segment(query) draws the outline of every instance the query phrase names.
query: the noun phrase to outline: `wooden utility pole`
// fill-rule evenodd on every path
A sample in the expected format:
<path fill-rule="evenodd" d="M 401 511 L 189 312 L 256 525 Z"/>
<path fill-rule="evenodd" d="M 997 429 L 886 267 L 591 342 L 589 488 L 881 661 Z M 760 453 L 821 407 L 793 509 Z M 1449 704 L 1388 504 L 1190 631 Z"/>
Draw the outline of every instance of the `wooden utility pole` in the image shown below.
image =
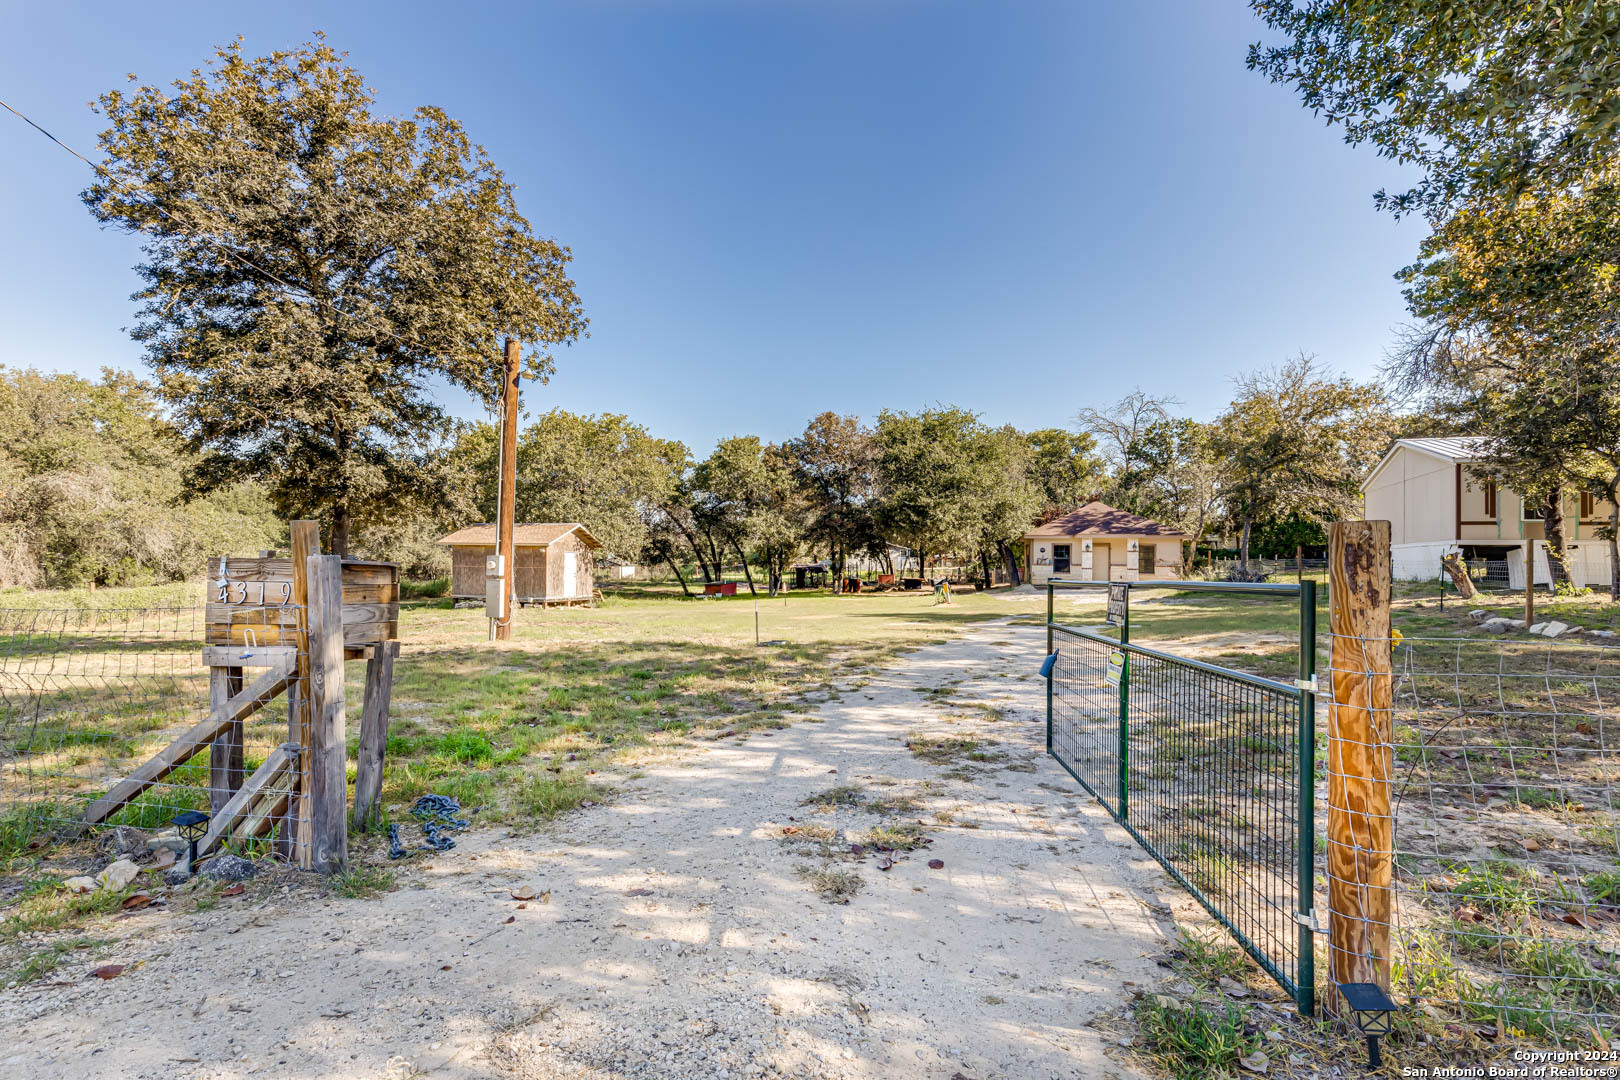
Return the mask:
<path fill-rule="evenodd" d="M 499 488 L 499 520 L 497 524 L 497 553 L 504 563 L 506 602 L 502 605 L 503 615 L 496 623 L 496 640 L 510 640 L 513 632 L 513 602 L 515 595 L 514 503 L 515 499 L 515 465 L 519 400 L 519 380 L 521 349 L 517 341 L 508 337 L 505 342 L 505 359 Z"/>
<path fill-rule="evenodd" d="M 1331 692 L 1327 753 L 1328 797 L 1327 859 L 1332 979 L 1333 983 L 1376 982 L 1387 990 L 1390 984 L 1390 934 L 1392 914 L 1393 827 L 1391 796 L 1393 757 L 1390 524 L 1386 521 L 1333 522 L 1329 528 Z"/>

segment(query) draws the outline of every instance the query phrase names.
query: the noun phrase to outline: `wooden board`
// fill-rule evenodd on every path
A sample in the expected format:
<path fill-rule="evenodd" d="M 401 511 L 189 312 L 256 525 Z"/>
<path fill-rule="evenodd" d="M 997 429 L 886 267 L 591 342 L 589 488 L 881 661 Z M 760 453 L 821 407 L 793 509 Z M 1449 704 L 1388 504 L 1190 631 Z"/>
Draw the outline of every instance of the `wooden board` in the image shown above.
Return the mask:
<path fill-rule="evenodd" d="M 294 574 L 294 558 L 228 557 L 209 560 L 209 598 L 205 609 L 206 641 L 212 645 L 275 645 L 296 643 L 301 573 Z M 342 593 L 345 643 L 355 647 L 398 638 L 399 569 L 395 564 L 347 559 L 342 562 Z M 300 558 L 319 553 L 318 535 L 302 535 L 313 528 L 313 523 L 294 523 L 310 527 L 300 531 L 294 554 Z"/>
<path fill-rule="evenodd" d="M 354 817 L 362 823 L 376 812 L 382 782 L 394 662 L 398 652 L 398 642 L 389 642 L 377 646 L 367 665 L 354 791 Z"/>
<path fill-rule="evenodd" d="M 283 662 L 291 662 L 296 656 L 296 649 L 291 646 L 266 646 L 254 648 L 218 645 L 205 647 L 202 651 L 202 665 L 208 667 L 219 667 L 260 668 L 274 666 Z"/>
<path fill-rule="evenodd" d="M 89 806 L 82 817 L 83 824 L 90 825 L 101 822 L 121 807 L 158 782 L 200 750 L 211 743 L 287 687 L 293 676 L 291 666 L 283 664 L 269 669 L 249 686 L 231 697 L 221 708 L 211 709 L 209 716 L 196 724 Z"/>
<path fill-rule="evenodd" d="M 230 834 L 240 820 L 268 793 L 273 802 L 277 798 L 276 785 L 290 778 L 300 750 L 293 744 L 283 744 L 275 749 L 224 806 L 214 812 L 210 820 L 208 830 L 198 844 L 198 855 L 207 854 L 221 839 Z M 284 790 L 279 793 L 279 800 L 284 803 L 287 796 Z"/>

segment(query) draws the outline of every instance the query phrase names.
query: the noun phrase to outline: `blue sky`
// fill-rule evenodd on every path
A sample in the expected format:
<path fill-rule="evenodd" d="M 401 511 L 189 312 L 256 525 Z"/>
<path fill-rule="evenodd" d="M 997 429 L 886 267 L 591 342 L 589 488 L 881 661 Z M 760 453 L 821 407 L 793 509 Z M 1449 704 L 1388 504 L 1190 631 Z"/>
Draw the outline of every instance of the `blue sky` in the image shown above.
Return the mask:
<path fill-rule="evenodd" d="M 1229 399 L 1233 375 L 1309 350 L 1340 371 L 1370 378 L 1404 313 L 1393 272 L 1413 258 L 1423 227 L 1377 214 L 1371 193 L 1407 178 L 1369 150 L 1348 148 L 1289 92 L 1244 69 L 1245 48 L 1265 31 L 1240 0 L 1128 3 L 723 2 L 196 4 L 13 3 L 0 44 L 0 96 L 87 154 L 100 125 L 84 104 L 125 77 L 166 82 L 207 61 L 214 45 L 241 34 L 253 53 L 296 44 L 320 28 L 367 78 L 388 113 L 436 103 L 460 120 L 517 185 L 520 210 L 575 252 L 574 275 L 592 325 L 590 338 L 562 351 L 551 383 L 525 389 L 525 408 L 623 412 L 701 453 L 732 433 L 788 438 L 822 409 L 863 414 L 952 402 L 1024 428 L 1068 425 L 1080 407 L 1108 403 L 1136 387 L 1179 396 L 1188 415 L 1213 417 Z M 93 373 L 105 365 L 140 370 L 140 350 L 129 338 L 136 241 L 98 228 L 76 198 L 89 170 L 7 114 L 0 112 L 0 364 Z M 480 415 L 462 395 L 445 395 L 458 415 Z"/>

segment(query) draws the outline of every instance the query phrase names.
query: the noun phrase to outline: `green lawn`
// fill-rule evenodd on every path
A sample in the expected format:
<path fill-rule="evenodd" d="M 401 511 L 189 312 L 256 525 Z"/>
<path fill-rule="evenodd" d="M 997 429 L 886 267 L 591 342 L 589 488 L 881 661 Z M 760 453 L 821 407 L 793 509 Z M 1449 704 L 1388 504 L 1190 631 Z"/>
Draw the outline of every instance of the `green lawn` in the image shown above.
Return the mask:
<path fill-rule="evenodd" d="M 593 772 L 609 764 L 631 765 L 684 742 L 783 724 L 790 713 L 804 708 L 801 695 L 830 689 L 833 682 L 881 663 L 902 651 L 939 641 L 970 624 L 1021 612 L 1045 611 L 1039 597 L 961 593 L 950 606 L 936 605 L 930 593 L 802 594 L 757 601 L 758 639 L 754 598 L 683 599 L 677 590 L 644 587 L 614 591 L 599 608 L 522 609 L 514 641 L 491 644 L 481 609 L 455 609 L 445 600 L 408 602 L 401 607 L 402 655 L 397 663 L 383 801 L 396 808 L 428 790 L 450 795 L 499 815 L 526 817 L 524 790 L 559 808 L 587 795 Z M 358 737 L 358 695 L 350 701 L 351 742 Z M 363 686 L 362 664 L 355 663 L 347 674 L 350 688 Z"/>

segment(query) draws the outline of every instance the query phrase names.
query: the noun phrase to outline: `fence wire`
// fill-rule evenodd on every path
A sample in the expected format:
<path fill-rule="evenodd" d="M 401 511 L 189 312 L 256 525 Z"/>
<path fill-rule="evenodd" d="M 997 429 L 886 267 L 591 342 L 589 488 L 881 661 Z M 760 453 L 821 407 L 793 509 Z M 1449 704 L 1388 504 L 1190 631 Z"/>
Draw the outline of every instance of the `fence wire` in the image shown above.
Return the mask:
<path fill-rule="evenodd" d="M 288 741 L 288 711 L 274 699 L 282 692 L 259 681 L 268 669 L 255 667 L 205 667 L 203 660 L 207 615 L 204 607 L 135 609 L 0 609 L 0 813 L 26 815 L 35 828 L 71 836 L 98 799 L 135 775 L 156 754 L 179 742 L 178 765 L 159 774 L 97 825 L 162 830 L 178 812 L 219 810 L 277 748 Z M 300 763 L 284 770 L 274 765 L 234 839 L 245 844 L 249 830 L 261 838 L 273 834 L 301 783 Z M 211 713 L 211 699 L 222 706 L 234 698 L 246 717 L 225 728 L 219 740 L 186 741 Z M 254 612 L 261 631 L 297 625 L 297 609 L 288 604 L 270 617 Z"/>
<path fill-rule="evenodd" d="M 1169 872 L 1197 898 L 1308 1013 L 1313 1006 L 1314 974 L 1309 935 L 1296 918 L 1310 877 L 1301 873 L 1301 696 L 1298 690 L 1264 679 L 1054 626 L 1055 657 L 1051 681 L 1051 752 Z M 1110 653 L 1116 655 L 1117 684 L 1110 679 Z"/>
<path fill-rule="evenodd" d="M 1381 737 L 1368 747 L 1376 776 L 1387 769 L 1392 811 L 1392 982 L 1398 998 L 1438 1021 L 1474 1025 L 1529 1039 L 1587 1043 L 1620 1030 L 1620 820 L 1616 814 L 1616 702 L 1620 700 L 1620 649 L 1512 640 L 1402 638 L 1391 642 L 1391 713 L 1375 721 Z M 1365 675 L 1379 643 L 1340 638 L 1333 641 L 1333 667 Z M 1365 850 L 1359 857 L 1377 860 L 1381 853 Z M 1326 880 L 1332 879 L 1331 837 Z"/>

